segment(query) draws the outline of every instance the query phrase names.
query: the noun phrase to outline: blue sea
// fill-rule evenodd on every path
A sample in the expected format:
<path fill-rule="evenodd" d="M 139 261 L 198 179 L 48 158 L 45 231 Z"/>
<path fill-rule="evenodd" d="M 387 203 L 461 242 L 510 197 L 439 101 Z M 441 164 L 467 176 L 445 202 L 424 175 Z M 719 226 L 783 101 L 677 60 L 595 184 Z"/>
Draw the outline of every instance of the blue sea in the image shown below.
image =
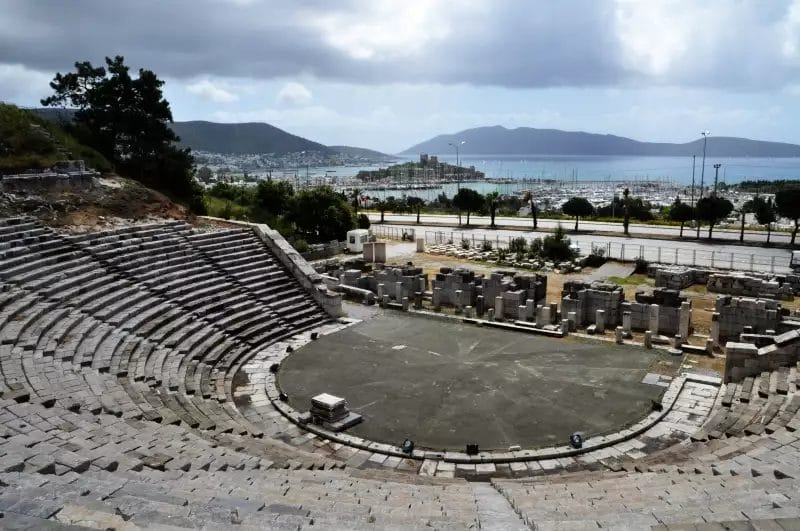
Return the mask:
<path fill-rule="evenodd" d="M 575 156 L 552 156 L 530 155 L 496 156 L 465 155 L 458 158 L 462 166 L 474 166 L 488 177 L 514 179 L 533 179 L 537 178 L 564 180 L 662 180 L 682 184 L 690 184 L 692 180 L 692 157 Z M 714 163 L 720 163 L 719 181 L 731 184 L 754 179 L 800 179 L 800 158 L 727 158 L 710 155 L 706 157 L 705 172 L 705 182 L 714 181 Z M 376 165 L 355 167 L 312 168 L 312 173 L 324 173 L 324 169 L 333 169 L 338 177 L 354 176 L 361 169 L 377 169 Z M 695 179 L 699 183 L 702 171 L 702 159 L 698 155 L 695 166 Z M 441 161 L 455 163 L 455 154 L 438 156 Z M 397 161 L 407 161 L 413 159 L 400 157 Z"/>

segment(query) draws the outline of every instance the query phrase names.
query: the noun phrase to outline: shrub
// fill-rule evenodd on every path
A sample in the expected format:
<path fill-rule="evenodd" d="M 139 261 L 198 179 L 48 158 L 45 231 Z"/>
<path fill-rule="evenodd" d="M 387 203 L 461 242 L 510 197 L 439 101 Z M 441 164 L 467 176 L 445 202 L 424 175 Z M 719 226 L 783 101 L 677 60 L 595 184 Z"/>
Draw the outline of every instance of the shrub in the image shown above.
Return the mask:
<path fill-rule="evenodd" d="M 541 238 L 536 238 L 531 241 L 529 248 L 529 256 L 532 258 L 536 258 L 541 256 L 543 251 L 543 242 Z"/>
<path fill-rule="evenodd" d="M 359 214 L 357 220 L 357 224 L 358 228 L 363 229 L 369 229 L 370 225 L 370 221 L 367 215 L 362 213 L 363 214 Z"/>
<path fill-rule="evenodd" d="M 230 220 L 232 213 L 232 205 L 230 201 L 226 201 L 224 206 L 219 216 L 226 220 Z"/>
<path fill-rule="evenodd" d="M 645 274 L 649 266 L 649 262 L 640 256 L 636 258 L 634 262 L 635 264 L 635 273 L 640 274 Z"/>
<path fill-rule="evenodd" d="M 593 246 L 591 253 L 587 256 L 585 264 L 590 267 L 599 267 L 603 265 L 607 260 L 606 256 L 606 248 L 598 246 Z"/>
<path fill-rule="evenodd" d="M 484 240 L 482 244 L 482 251 L 484 252 L 488 252 L 492 251 L 493 247 L 491 241 L 485 240 Z"/>
<path fill-rule="evenodd" d="M 510 240 L 509 245 L 509 250 L 513 253 L 525 253 L 527 250 L 527 243 L 524 237 L 518 237 Z"/>
<path fill-rule="evenodd" d="M 464 238 L 463 240 L 462 238 L 461 245 L 462 249 L 466 250 L 470 249 L 470 242 L 468 239 Z"/>
<path fill-rule="evenodd" d="M 508 255 L 508 249 L 498 248 L 497 252 L 499 261 L 504 261 L 507 259 Z"/>
<path fill-rule="evenodd" d="M 309 250 L 309 246 L 306 240 L 302 239 L 297 239 L 294 243 L 294 247 L 296 251 L 300 253 L 304 253 L 308 251 Z"/>
<path fill-rule="evenodd" d="M 552 234 L 545 237 L 542 243 L 542 257 L 551 260 L 569 260 L 574 258 L 576 253 L 571 247 L 571 242 L 562 226 L 558 225 Z"/>

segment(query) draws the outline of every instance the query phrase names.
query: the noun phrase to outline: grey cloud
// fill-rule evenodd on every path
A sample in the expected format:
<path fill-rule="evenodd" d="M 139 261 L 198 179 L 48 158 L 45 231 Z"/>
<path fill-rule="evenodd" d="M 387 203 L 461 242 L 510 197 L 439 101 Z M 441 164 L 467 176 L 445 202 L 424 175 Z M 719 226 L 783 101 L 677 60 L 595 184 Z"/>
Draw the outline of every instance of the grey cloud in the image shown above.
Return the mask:
<path fill-rule="evenodd" d="M 453 32 L 445 40 L 433 41 L 419 54 L 376 61 L 356 59 L 327 43 L 313 23 L 313 17 L 338 12 L 358 13 L 364 4 L 356 0 L 338 3 L 310 0 L 295 2 L 228 2 L 207 0 L 139 1 L 78 0 L 73 2 L 53 0 L 5 0 L 0 26 L 0 63 L 19 63 L 31 69 L 49 72 L 69 70 L 75 60 L 101 61 L 104 55 L 124 54 L 130 64 L 150 68 L 163 77 L 186 78 L 203 75 L 265 79 L 309 74 L 317 77 L 354 83 L 416 82 L 524 87 L 572 86 L 611 86 L 650 83 L 753 88 L 783 85 L 797 76 L 797 63 L 775 56 L 780 44 L 767 41 L 769 26 L 786 14 L 785 4 L 760 11 L 759 20 L 752 21 L 754 28 L 734 28 L 744 39 L 731 39 L 701 52 L 691 61 L 676 66 L 664 77 L 653 77 L 625 65 L 625 51 L 614 31 L 614 4 L 592 0 L 491 2 L 492 12 L 477 19 L 455 2 L 448 21 Z M 429 31 L 439 31 L 434 23 Z"/>

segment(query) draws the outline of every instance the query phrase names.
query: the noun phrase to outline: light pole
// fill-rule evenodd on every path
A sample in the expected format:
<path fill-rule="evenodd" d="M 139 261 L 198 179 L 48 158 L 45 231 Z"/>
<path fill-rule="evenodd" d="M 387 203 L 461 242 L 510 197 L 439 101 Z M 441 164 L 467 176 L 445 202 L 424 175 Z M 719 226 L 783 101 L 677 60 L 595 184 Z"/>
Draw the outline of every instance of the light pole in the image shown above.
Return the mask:
<path fill-rule="evenodd" d="M 462 141 L 454 143 L 448 143 L 449 145 L 454 147 L 456 152 L 456 168 L 457 176 L 456 174 L 457 186 L 457 191 L 460 191 L 460 181 L 459 177 L 460 173 L 459 154 L 459 150 L 461 145 L 465 144 L 465 141 Z"/>
<path fill-rule="evenodd" d="M 691 198 L 692 217 L 692 221 L 695 221 L 696 215 L 694 200 L 695 184 L 695 167 L 696 155 L 692 155 L 693 160 L 692 175 Z"/>
<path fill-rule="evenodd" d="M 700 197 L 702 199 L 704 192 L 704 174 L 706 154 L 707 137 L 712 133 L 707 130 L 701 132 L 704 138 L 702 163 L 701 172 Z M 700 226 L 699 221 L 697 225 L 697 231 L 696 236 L 699 240 L 700 234 Z"/>
<path fill-rule="evenodd" d="M 718 171 L 721 166 L 720 162 L 713 165 L 715 169 L 714 190 L 713 195 L 715 198 L 717 194 L 718 176 Z"/>

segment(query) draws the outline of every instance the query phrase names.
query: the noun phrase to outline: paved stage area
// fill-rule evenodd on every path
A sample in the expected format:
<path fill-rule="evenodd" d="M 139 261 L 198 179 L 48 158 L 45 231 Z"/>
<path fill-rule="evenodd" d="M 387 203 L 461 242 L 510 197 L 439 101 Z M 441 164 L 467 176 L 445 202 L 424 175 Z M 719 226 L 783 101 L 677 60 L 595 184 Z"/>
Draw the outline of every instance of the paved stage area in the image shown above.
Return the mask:
<path fill-rule="evenodd" d="M 653 350 L 574 338 L 558 339 L 439 320 L 390 311 L 302 347 L 283 361 L 278 380 L 296 410 L 308 410 L 311 397 L 324 391 L 347 399 L 350 409 L 363 415 L 365 421 L 347 432 L 373 440 L 398 444 L 408 435 L 420 447 L 463 450 L 466 443 L 477 442 L 482 449 L 504 449 L 517 444 L 528 447 L 564 444 L 575 430 L 590 436 L 615 431 L 645 416 L 651 410 L 651 399 L 659 399 L 665 387 L 641 383 L 656 358 L 677 367 L 680 360 Z"/>

